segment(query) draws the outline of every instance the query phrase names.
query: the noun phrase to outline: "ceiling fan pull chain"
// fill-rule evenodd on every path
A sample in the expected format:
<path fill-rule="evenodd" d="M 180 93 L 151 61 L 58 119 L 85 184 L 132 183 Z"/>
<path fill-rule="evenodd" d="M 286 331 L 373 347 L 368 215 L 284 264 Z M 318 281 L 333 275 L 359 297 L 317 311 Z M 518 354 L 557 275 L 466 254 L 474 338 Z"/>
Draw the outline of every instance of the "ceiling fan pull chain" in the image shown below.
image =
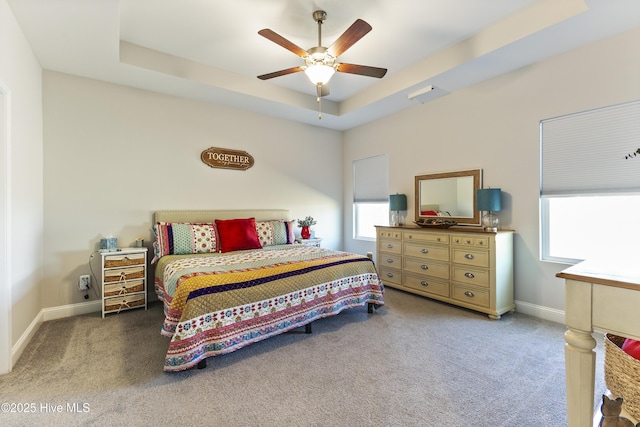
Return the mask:
<path fill-rule="evenodd" d="M 322 119 L 321 102 L 322 83 L 318 83 L 317 86 L 317 94 L 318 112 L 319 110 L 318 119 L 320 120 Z"/>

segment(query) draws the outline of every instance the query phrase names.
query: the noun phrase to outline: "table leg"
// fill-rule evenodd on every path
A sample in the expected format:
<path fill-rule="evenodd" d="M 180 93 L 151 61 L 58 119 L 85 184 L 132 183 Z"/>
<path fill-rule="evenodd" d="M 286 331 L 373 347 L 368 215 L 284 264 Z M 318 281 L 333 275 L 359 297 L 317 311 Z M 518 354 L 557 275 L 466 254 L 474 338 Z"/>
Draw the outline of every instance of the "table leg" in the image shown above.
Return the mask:
<path fill-rule="evenodd" d="M 596 341 L 593 337 L 591 331 L 585 331 L 569 328 L 565 333 L 565 360 L 568 416 L 568 427 L 582 427 L 591 425 L 593 417 L 594 399 L 595 365 L 596 357 L 595 349 Z"/>

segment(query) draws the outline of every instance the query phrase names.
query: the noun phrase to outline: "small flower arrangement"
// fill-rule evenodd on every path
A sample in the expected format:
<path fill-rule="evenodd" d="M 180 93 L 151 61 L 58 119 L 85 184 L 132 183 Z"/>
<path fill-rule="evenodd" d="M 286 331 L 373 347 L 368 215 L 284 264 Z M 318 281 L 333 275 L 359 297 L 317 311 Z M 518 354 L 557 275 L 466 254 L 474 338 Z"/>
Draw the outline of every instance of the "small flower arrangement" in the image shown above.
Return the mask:
<path fill-rule="evenodd" d="M 297 219 L 298 227 L 309 227 L 316 224 L 318 222 L 316 221 L 315 221 L 313 217 L 309 216 L 305 217 L 307 218 L 301 219 Z"/>

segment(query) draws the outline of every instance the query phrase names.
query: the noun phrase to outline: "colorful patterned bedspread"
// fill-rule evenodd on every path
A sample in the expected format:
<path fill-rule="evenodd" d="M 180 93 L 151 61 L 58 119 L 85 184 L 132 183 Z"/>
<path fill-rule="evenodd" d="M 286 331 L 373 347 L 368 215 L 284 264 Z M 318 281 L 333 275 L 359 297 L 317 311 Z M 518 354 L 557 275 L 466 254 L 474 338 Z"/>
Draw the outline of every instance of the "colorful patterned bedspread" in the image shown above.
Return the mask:
<path fill-rule="evenodd" d="M 155 288 L 158 296 L 165 304 L 165 320 L 161 334 L 171 337 L 164 367 L 165 371 L 177 371 L 191 368 L 207 357 L 234 351 L 246 345 L 304 325 L 320 318 L 338 314 L 344 309 L 370 304 L 383 305 L 383 286 L 370 259 L 364 256 L 302 245 L 286 245 L 286 247 L 233 252 L 222 254 L 172 255 L 161 258 L 156 268 Z"/>

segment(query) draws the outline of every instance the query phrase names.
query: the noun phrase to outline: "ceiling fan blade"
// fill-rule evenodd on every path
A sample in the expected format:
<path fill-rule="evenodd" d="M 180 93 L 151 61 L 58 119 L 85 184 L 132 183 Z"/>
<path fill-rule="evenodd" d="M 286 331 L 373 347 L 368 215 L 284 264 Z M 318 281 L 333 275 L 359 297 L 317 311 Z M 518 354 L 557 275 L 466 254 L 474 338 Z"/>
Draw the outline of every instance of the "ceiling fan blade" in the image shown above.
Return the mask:
<path fill-rule="evenodd" d="M 258 32 L 258 34 L 279 45 L 299 56 L 304 58 L 309 55 L 305 50 L 283 37 L 273 31 L 269 29 L 263 29 Z"/>
<path fill-rule="evenodd" d="M 303 67 L 297 66 L 299 67 L 294 67 L 274 72 L 258 76 L 257 77 L 262 80 L 267 80 L 273 78 L 282 76 L 294 73 L 303 71 Z"/>
<path fill-rule="evenodd" d="M 354 74 L 366 76 L 370 77 L 381 78 L 386 74 L 387 70 L 388 69 L 375 67 L 344 63 L 340 63 L 337 67 L 338 72 Z"/>
<path fill-rule="evenodd" d="M 372 30 L 372 27 L 366 22 L 360 19 L 358 19 L 328 48 L 327 52 L 335 58 L 337 58 L 370 31 Z"/>

